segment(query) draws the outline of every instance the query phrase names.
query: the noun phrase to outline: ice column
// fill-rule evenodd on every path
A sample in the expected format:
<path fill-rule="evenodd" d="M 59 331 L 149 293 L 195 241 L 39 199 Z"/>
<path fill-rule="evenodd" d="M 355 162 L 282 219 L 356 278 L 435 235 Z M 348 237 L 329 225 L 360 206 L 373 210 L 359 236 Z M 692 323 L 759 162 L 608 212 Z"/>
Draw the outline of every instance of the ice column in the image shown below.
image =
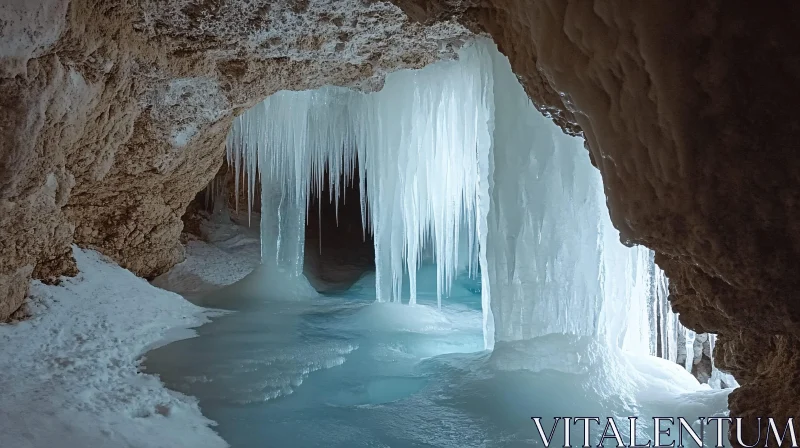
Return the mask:
<path fill-rule="evenodd" d="M 609 219 L 600 174 L 591 164 L 582 139 L 565 135 L 554 123 L 535 109 L 511 70 L 508 60 L 497 51 L 493 53 L 494 98 L 495 102 L 492 158 L 493 172 L 487 235 L 485 240 L 489 281 L 496 340 L 501 341 L 527 339 L 551 333 L 565 333 L 597 337 L 619 347 L 647 354 L 654 348 L 654 327 L 649 304 L 652 262 L 649 249 L 624 247 Z"/>
<path fill-rule="evenodd" d="M 678 315 L 673 313 L 668 302 L 668 280 L 665 274 L 657 265 L 653 264 L 652 300 L 651 305 L 657 319 L 654 329 L 657 339 L 657 346 L 652 350 L 651 354 L 673 361 L 684 367 L 702 382 L 706 382 L 713 388 L 737 387 L 738 383 L 731 375 L 716 368 L 712 356 L 717 335 L 711 334 L 696 334 L 682 325 L 678 319 Z M 710 362 L 710 372 L 702 370 L 709 367 L 702 364 L 704 358 Z"/>
<path fill-rule="evenodd" d="M 238 178 L 243 173 L 250 203 L 257 175 L 262 187 L 262 260 L 273 256 L 278 264 L 299 275 L 303 264 L 303 232 L 310 188 L 321 194 L 327 168 L 332 200 L 339 201 L 341 176 L 349 182 L 358 166 L 364 225 L 374 235 L 378 301 L 399 301 L 405 274 L 411 282 L 410 303 L 416 302 L 416 273 L 426 244 L 430 246 L 437 268 L 439 298 L 447 293 L 460 265 L 466 264 L 468 270 L 476 274 L 481 260 L 479 239 L 488 206 L 487 195 L 479 192 L 488 188 L 491 108 L 491 61 L 487 44 L 472 45 L 461 51 L 459 61 L 442 62 L 417 71 L 399 71 L 388 76 L 383 90 L 370 95 L 334 87 L 304 92 L 278 92 L 236 120 L 228 141 L 228 159 Z M 466 239 L 468 248 L 460 249 Z"/>

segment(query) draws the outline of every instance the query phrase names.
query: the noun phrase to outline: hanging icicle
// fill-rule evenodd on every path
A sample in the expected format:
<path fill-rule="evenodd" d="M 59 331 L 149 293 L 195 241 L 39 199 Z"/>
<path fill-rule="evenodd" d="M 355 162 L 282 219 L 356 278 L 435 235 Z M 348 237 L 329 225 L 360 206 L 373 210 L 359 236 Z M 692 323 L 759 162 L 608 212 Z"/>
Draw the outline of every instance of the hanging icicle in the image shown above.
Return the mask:
<path fill-rule="evenodd" d="M 280 265 L 289 266 L 296 275 L 302 272 L 302 237 L 310 189 L 321 196 L 326 176 L 332 201 L 338 203 L 341 190 L 340 177 L 349 183 L 358 168 L 363 225 L 373 234 L 376 246 L 377 294 L 378 301 L 399 301 L 402 295 L 402 281 L 405 274 L 411 282 L 410 303 L 416 303 L 416 275 L 426 242 L 430 241 L 438 275 L 438 298 L 447 294 L 457 271 L 460 256 L 469 256 L 468 268 L 474 274 L 479 264 L 477 229 L 478 212 L 479 158 L 487 156 L 491 143 L 488 132 L 491 60 L 484 45 L 477 45 L 461 53 L 461 60 L 436 64 L 423 70 L 395 72 L 388 77 L 383 91 L 372 94 L 364 94 L 343 88 L 330 87 L 304 92 L 278 92 L 236 120 L 228 141 L 228 160 L 238 180 L 241 172 L 247 181 L 248 205 L 252 205 L 255 177 L 260 174 L 262 190 L 262 211 L 276 211 L 262 215 L 262 256 L 275 256 Z M 459 246 L 462 231 L 467 232 L 469 245 L 465 255 Z"/>

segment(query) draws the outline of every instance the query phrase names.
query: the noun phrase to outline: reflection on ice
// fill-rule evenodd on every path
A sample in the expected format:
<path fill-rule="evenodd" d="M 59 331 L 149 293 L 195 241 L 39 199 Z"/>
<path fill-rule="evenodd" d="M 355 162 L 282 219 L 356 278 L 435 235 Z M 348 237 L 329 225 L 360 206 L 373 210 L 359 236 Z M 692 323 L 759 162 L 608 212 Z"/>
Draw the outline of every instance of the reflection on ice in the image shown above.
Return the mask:
<path fill-rule="evenodd" d="M 219 423 L 217 430 L 234 447 L 276 446 L 281 447 L 473 447 L 516 447 L 542 444 L 530 417 L 540 416 L 548 430 L 555 416 L 640 416 L 642 437 L 651 437 L 651 416 L 708 416 L 726 411 L 726 392 L 702 386 L 680 366 L 654 357 L 630 354 L 604 345 L 591 338 L 554 334 L 529 340 L 497 344 L 493 352 L 483 350 L 479 291 L 473 293 L 474 283 L 457 281 L 451 297 L 437 310 L 435 289 L 420 290 L 416 306 L 374 302 L 374 278 L 366 277 L 345 294 L 301 300 L 290 297 L 267 297 L 246 280 L 205 298 L 205 305 L 241 310 L 218 318 L 198 330 L 199 337 L 171 344 L 147 354 L 146 369 L 158 373 L 171 388 L 198 397 L 204 413 Z M 435 270 L 423 268 L 420 280 L 435 278 Z M 573 445 L 580 445 L 581 433 L 576 426 Z"/>

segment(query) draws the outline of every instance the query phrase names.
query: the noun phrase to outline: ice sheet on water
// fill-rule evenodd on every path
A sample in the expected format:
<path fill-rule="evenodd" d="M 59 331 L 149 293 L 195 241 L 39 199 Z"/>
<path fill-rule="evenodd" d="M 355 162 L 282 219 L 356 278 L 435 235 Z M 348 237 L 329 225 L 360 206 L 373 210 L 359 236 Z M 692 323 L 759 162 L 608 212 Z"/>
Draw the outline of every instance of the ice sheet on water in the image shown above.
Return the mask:
<path fill-rule="evenodd" d="M 549 335 L 526 340 L 498 343 L 491 354 L 448 355 L 430 359 L 423 363 L 425 372 L 444 378 L 440 383 L 434 383 L 424 392 L 436 398 L 428 401 L 425 397 L 414 397 L 417 406 L 434 403 L 463 413 L 461 418 L 483 428 L 484 446 L 543 446 L 529 417 L 540 417 L 548 432 L 554 417 L 579 416 L 616 417 L 626 422 L 629 415 L 640 417 L 639 440 L 652 438 L 652 416 L 682 416 L 692 419 L 699 416 L 724 415 L 727 411 L 727 396 L 730 390 L 713 390 L 699 383 L 685 370 L 673 363 L 656 357 L 632 354 L 607 345 L 590 337 L 579 337 L 564 335 Z M 582 427 L 578 424 L 572 431 L 572 446 L 582 446 Z M 592 442 L 596 443 L 603 428 L 593 425 Z M 563 446 L 562 425 L 556 434 L 557 446 Z M 620 427 L 624 439 L 628 439 L 628 429 Z"/>
<path fill-rule="evenodd" d="M 509 447 L 537 445 L 537 435 L 530 416 L 540 416 L 550 423 L 552 417 L 568 415 L 607 416 L 639 415 L 644 422 L 654 415 L 709 415 L 725 411 L 727 393 L 701 386 L 677 364 L 644 355 L 632 355 L 591 337 L 553 334 L 522 341 L 499 342 L 493 351 L 482 351 L 481 316 L 479 297 L 454 283 L 455 298 L 446 298 L 441 309 L 436 306 L 436 267 L 423 266 L 419 274 L 420 304 L 413 306 L 375 302 L 374 278 L 364 278 L 355 288 L 339 296 L 320 296 L 312 300 L 255 300 L 256 287 L 224 290 L 208 304 L 241 304 L 242 312 L 228 314 L 199 329 L 199 337 L 162 348 L 148 355 L 147 369 L 154 368 L 170 386 L 199 397 L 207 415 L 220 423 L 217 429 L 233 447 L 259 446 L 267 441 L 272 445 L 306 447 L 331 446 L 363 447 L 468 446 Z"/>
<path fill-rule="evenodd" d="M 448 297 L 449 305 L 445 308 L 437 308 L 436 303 L 436 269 L 430 265 L 421 267 L 418 273 L 419 295 L 420 302 L 412 306 L 391 302 L 377 302 L 360 309 L 347 319 L 342 321 L 341 325 L 348 330 L 375 332 L 400 333 L 404 332 L 447 335 L 453 335 L 457 338 L 459 332 L 473 332 L 481 327 L 480 314 L 476 313 L 475 293 L 468 289 L 460 282 L 455 282 Z M 349 296 L 360 293 L 369 298 L 374 295 L 375 287 L 374 274 L 365 276 L 344 295 Z"/>

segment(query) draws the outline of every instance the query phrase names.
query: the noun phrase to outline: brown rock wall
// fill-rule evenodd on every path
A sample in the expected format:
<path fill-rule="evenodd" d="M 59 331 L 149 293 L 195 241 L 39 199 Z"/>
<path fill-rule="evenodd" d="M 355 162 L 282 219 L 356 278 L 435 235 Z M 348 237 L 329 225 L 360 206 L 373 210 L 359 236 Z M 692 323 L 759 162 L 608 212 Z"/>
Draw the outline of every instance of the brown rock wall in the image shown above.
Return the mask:
<path fill-rule="evenodd" d="M 178 241 L 186 205 L 211 179 L 222 161 L 224 139 L 233 117 L 279 89 L 308 89 L 331 83 L 367 89 L 380 88 L 385 73 L 402 67 L 417 67 L 452 55 L 470 33 L 460 25 L 441 23 L 428 27 L 410 22 L 397 7 L 386 2 L 237 0 L 230 2 L 182 0 L 133 2 L 88 0 L 11 0 L 0 6 L 0 252 L 0 320 L 8 316 L 21 304 L 31 274 L 42 279 L 75 272 L 69 252 L 71 243 L 96 248 L 138 274 L 148 278 L 165 271 L 184 256 Z"/>

